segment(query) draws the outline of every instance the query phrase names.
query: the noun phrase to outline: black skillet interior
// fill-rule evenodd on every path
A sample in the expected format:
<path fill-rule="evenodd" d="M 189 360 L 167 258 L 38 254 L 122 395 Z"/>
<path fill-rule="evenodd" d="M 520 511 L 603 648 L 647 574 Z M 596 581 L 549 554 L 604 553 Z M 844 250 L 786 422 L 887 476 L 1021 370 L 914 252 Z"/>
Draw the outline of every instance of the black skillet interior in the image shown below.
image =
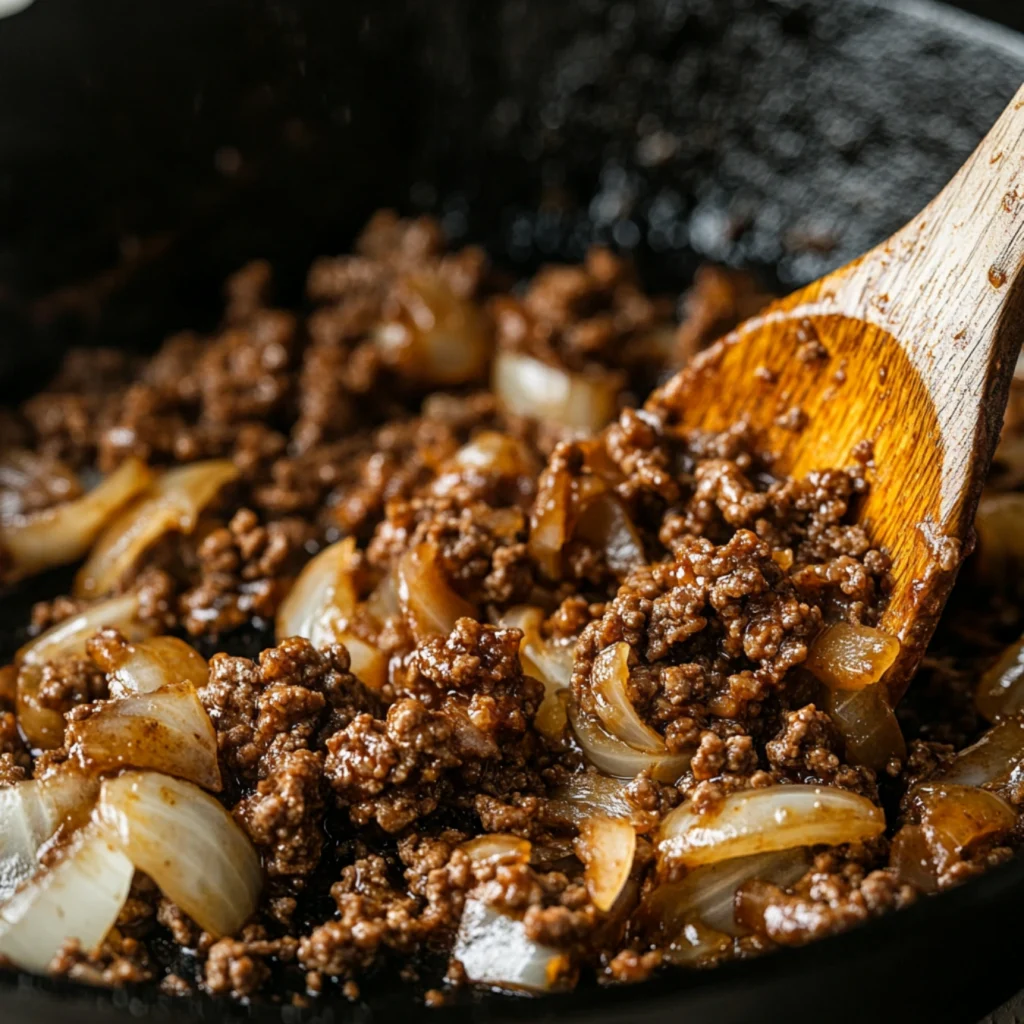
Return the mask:
<path fill-rule="evenodd" d="M 167 330 L 211 321 L 222 277 L 251 255 L 269 256 L 280 269 L 282 301 L 295 300 L 310 256 L 344 249 L 367 214 L 380 205 L 437 211 L 451 236 L 485 242 L 500 261 L 523 270 L 546 260 L 577 257 L 595 239 L 632 251 L 650 285 L 680 289 L 701 259 L 754 265 L 784 287 L 808 280 L 874 244 L 914 212 L 947 180 L 1024 77 L 1024 40 L 936 5 L 858 0 L 444 0 L 186 0 L 160 5 L 127 0 L 37 0 L 34 6 L 0 25 L 0 386 L 9 398 L 36 385 L 71 341 L 152 347 Z M 395 1021 L 403 1016 L 466 1021 L 584 1018 L 595 1021 L 886 1020 L 974 1021 L 1024 984 L 1012 933 L 1024 914 L 1024 864 L 1017 863 L 910 910 L 823 943 L 706 973 L 612 992 L 592 989 L 542 1002 L 475 995 L 444 1011 L 427 1011 L 385 978 L 368 983 L 363 1003 L 323 1002 L 309 1010 L 163 999 L 148 991 L 109 994 L 10 975 L 0 975 L 0 1022 L 226 1019 Z M 26 601 L 16 596 L 1 611 L 10 628 L 27 617 Z"/>

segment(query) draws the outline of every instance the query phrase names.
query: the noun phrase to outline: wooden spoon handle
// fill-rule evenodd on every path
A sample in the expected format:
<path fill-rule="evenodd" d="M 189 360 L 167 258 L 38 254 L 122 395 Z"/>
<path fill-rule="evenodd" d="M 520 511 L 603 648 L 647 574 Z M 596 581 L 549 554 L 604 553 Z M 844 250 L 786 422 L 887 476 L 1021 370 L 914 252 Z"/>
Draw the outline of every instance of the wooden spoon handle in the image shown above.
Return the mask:
<path fill-rule="evenodd" d="M 829 298 L 843 311 L 882 328 L 898 339 L 932 396 L 944 447 L 939 527 L 950 523 L 975 463 L 987 465 L 998 436 L 1010 375 L 1003 371 L 1007 360 L 1016 360 L 1024 337 L 1024 94 L 1023 86 L 981 143 L 953 179 L 926 208 L 885 243 L 827 280 L 836 289 Z"/>

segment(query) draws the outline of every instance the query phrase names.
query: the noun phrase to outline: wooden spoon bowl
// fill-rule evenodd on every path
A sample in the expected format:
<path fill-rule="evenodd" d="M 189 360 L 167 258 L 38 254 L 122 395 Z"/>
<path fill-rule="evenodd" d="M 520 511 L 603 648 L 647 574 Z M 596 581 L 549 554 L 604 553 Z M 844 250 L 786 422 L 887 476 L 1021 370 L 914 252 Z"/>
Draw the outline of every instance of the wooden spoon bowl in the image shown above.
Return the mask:
<path fill-rule="evenodd" d="M 901 654 L 884 679 L 893 703 L 901 696 L 926 647 L 959 568 L 973 545 L 973 518 L 998 437 L 1016 359 L 1024 339 L 1024 94 L 1022 88 L 981 144 L 939 196 L 901 230 L 866 255 L 772 305 L 709 348 L 649 400 L 648 407 L 687 427 L 720 431 L 741 420 L 749 423 L 764 450 L 776 454 L 774 469 L 794 476 L 860 461 L 867 465 L 870 491 L 857 513 L 873 541 L 892 556 L 892 589 L 879 626 L 901 640 Z"/>

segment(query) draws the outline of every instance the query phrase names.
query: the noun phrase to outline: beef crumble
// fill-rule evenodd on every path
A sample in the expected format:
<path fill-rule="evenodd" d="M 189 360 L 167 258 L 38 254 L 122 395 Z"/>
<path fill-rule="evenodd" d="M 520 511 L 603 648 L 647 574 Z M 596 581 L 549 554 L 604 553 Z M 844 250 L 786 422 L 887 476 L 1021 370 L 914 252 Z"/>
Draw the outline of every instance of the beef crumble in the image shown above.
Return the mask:
<path fill-rule="evenodd" d="M 50 387 L 1 419 L 11 448 L 0 460 L 0 527 L 80 497 L 90 480 L 138 457 L 156 471 L 209 459 L 230 459 L 238 479 L 202 506 L 192 524 L 154 539 L 110 590 L 139 598 L 129 629 L 187 639 L 213 654 L 197 697 L 210 721 L 223 788 L 215 795 L 259 860 L 264 882 L 257 909 L 233 934 L 214 936 L 139 871 L 115 929 L 92 954 L 72 940 L 56 952 L 53 972 L 108 986 L 155 980 L 163 992 L 229 995 L 358 993 L 358 979 L 379 963 L 449 958 L 448 985 L 483 979 L 459 943 L 464 921 L 482 906 L 545 956 L 559 985 L 589 973 L 605 983 L 638 982 L 680 960 L 703 966 L 833 934 L 961 881 L 1012 855 L 1021 830 L 1015 824 L 955 850 L 935 837 L 918 797 L 985 728 L 972 699 L 979 674 L 1023 625 L 1016 601 L 979 561 L 969 571 L 899 716 L 910 748 L 894 742 L 884 762 L 869 765 L 808 658 L 829 626 L 876 627 L 888 593 L 890 562 L 852 511 L 871 483 L 868 449 L 802 479 L 780 478 L 744 423 L 715 436 L 685 430 L 647 394 L 710 342 L 769 299 L 747 276 L 705 267 L 682 300 L 647 296 L 626 260 L 595 248 L 581 266 L 543 268 L 523 289 L 511 290 L 476 247 L 448 253 L 436 222 L 375 215 L 349 256 L 323 258 L 310 267 L 304 311 L 275 308 L 271 267 L 257 260 L 228 280 L 223 321 L 211 335 L 176 334 L 147 360 L 107 351 L 71 352 Z M 900 806 L 886 834 L 811 848 L 794 877 L 748 877 L 735 893 L 734 931 L 724 934 L 697 921 L 695 953 L 647 913 L 665 882 L 661 830 L 681 808 L 713 819 L 727 801 L 797 785 L 841 791 L 875 812 Z M 118 701 L 115 675 L 136 641 L 101 621 L 77 647 L 0 670 L 0 788 L 61 773 L 63 725 Z M 613 395 L 599 432 L 524 409 L 490 370 L 494 353 L 529 357 L 566 386 Z M 631 823 L 629 860 L 610 904 L 595 881 L 588 828 L 606 816 Z M 340 537 L 353 547 L 344 571 L 319 588 L 313 618 L 296 619 L 288 602 Z M 36 605 L 31 624 L 36 634 L 97 608 L 103 599 L 77 593 Z M 629 704 L 633 745 L 618 736 L 608 694 L 607 652 L 622 649 L 626 671 L 613 698 Z M 994 480 L 1004 490 L 1024 483 L 1011 469 L 1024 421 L 1008 421 Z M 602 775 L 586 722 L 630 765 L 618 782 Z M 1022 794 L 997 779 L 984 790 L 1015 813 Z M 185 949 L 193 960 L 166 959 L 167 947 Z M 672 884 L 687 879 L 686 867 L 671 863 Z M 302 620 L 304 636 L 291 636 L 282 624 Z"/>

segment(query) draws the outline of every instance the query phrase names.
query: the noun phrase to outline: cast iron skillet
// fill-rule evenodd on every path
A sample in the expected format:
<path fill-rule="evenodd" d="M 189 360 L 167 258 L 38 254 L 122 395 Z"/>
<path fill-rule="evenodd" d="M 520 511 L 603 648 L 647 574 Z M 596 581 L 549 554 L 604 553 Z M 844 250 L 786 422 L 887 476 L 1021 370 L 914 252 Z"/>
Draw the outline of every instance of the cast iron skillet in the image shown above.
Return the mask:
<path fill-rule="evenodd" d="M 382 203 L 439 212 L 451 236 L 485 242 L 501 261 L 526 270 L 544 260 L 577 257 L 596 239 L 633 251 L 650 284 L 679 290 L 701 258 L 748 264 L 785 287 L 804 282 L 867 248 L 900 224 L 947 180 L 1024 77 L 1024 40 L 931 3 L 866 0 L 444 0 L 179 0 L 171 5 L 122 0 L 37 0 L 33 8 L 0 24 L 0 389 L 8 399 L 37 385 L 71 341 L 151 347 L 171 328 L 206 324 L 215 316 L 218 281 L 249 256 L 268 255 L 281 268 L 280 301 L 297 301 L 304 267 L 313 254 L 343 250 L 367 214 Z M 0 975 L 0 1022 L 129 1020 L 388 1021 L 620 1020 L 693 1022 L 919 1020 L 973 1022 L 1024 984 L 1016 934 L 1024 913 L 1024 863 L 1018 861 L 943 896 L 830 940 L 703 974 L 681 975 L 618 991 L 592 988 L 538 1002 L 477 994 L 441 1011 L 427 1011 L 389 974 L 367 982 L 363 1002 L 325 999 L 307 1009 L 164 999 L 150 990 L 111 993 L 8 974 Z M 29 608 L 16 594 L 0 607 L 7 656 Z"/>

